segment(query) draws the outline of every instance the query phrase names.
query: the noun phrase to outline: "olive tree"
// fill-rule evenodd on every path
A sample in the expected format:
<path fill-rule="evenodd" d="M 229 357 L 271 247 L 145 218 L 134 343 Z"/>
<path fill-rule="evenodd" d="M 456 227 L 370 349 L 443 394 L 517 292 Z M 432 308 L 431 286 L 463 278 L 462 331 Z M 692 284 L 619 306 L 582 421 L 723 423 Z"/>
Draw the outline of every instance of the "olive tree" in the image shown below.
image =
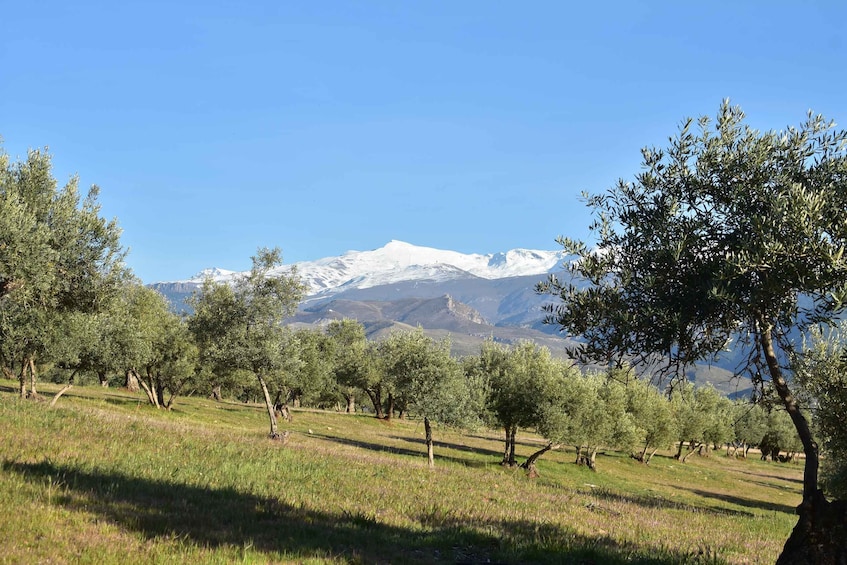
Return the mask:
<path fill-rule="evenodd" d="M 574 372 L 561 380 L 556 392 L 547 396 L 546 401 L 542 403 L 541 415 L 538 422 L 538 432 L 554 444 L 568 443 L 574 446 L 576 451 L 575 463 L 596 471 L 596 455 L 601 447 L 616 449 L 630 448 L 639 439 L 639 431 L 632 415 L 627 411 L 628 398 L 626 385 L 606 374 L 595 372 L 581 374 Z"/>
<path fill-rule="evenodd" d="M 658 450 L 666 448 L 676 439 L 678 423 L 674 416 L 671 404 L 666 396 L 654 386 L 645 380 L 632 379 L 627 384 L 627 413 L 630 414 L 636 427 L 636 443 L 641 448 L 638 452 L 631 454 L 633 458 L 647 465 Z"/>
<path fill-rule="evenodd" d="M 505 446 L 502 464 L 513 467 L 517 465 L 515 450 L 516 435 L 519 428 L 530 428 L 538 425 L 546 397 L 552 389 L 551 382 L 561 378 L 561 366 L 552 358 L 548 349 L 526 340 L 510 346 L 496 343 L 492 340 L 486 340 L 481 347 L 480 354 L 466 369 L 468 375 L 485 377 L 484 388 L 487 392 L 487 416 L 491 423 L 503 428 L 505 435 Z"/>
<path fill-rule="evenodd" d="M 744 367 L 757 382 L 768 381 L 782 401 L 802 441 L 805 458 L 803 496 L 798 523 L 782 555 L 783 560 L 814 558 L 805 551 L 829 551 L 811 543 L 820 532 L 828 504 L 818 487 L 819 451 L 808 421 L 797 400 L 786 361 L 796 346 L 791 337 L 812 324 L 833 319 L 847 304 L 847 146 L 847 133 L 811 111 L 803 124 L 780 131 L 759 132 L 744 123 L 744 112 L 724 101 L 714 122 L 707 117 L 685 121 L 666 149 L 644 148 L 642 170 L 632 181 L 621 180 L 607 192 L 585 197 L 597 216 L 590 229 L 597 235 L 596 247 L 564 237 L 558 240 L 579 259 L 571 264 L 572 274 L 590 285 L 579 285 L 552 278 L 538 288 L 561 297 L 561 303 L 550 305 L 550 321 L 584 340 L 580 353 L 608 363 L 610 351 L 623 358 L 654 362 L 660 359 L 679 376 L 679 370 L 697 361 L 715 359 L 730 344 L 743 356 Z"/>
<path fill-rule="evenodd" d="M 281 264 L 281 251 L 276 249 L 260 249 L 252 259 L 252 269 L 229 284 L 208 279 L 190 300 L 194 311 L 188 323 L 198 345 L 200 360 L 213 369 L 228 372 L 243 370 L 251 372 L 257 380 L 268 415 L 270 425 L 269 438 L 280 439 L 274 399 L 271 395 L 271 387 L 278 396 L 282 388 L 281 377 L 293 361 L 294 341 L 291 332 L 282 322 L 294 313 L 305 291 L 305 287 L 294 270 L 281 274 L 271 272 Z"/>
<path fill-rule="evenodd" d="M 326 333 L 332 344 L 332 364 L 338 393 L 343 399 L 346 405 L 346 413 L 352 413 L 356 412 L 356 400 L 359 390 L 366 393 L 371 398 L 377 417 L 381 415 L 381 402 L 371 388 L 373 369 L 373 364 L 364 327 L 361 323 L 355 320 L 346 318 L 341 320 L 335 320 L 329 323 L 326 329 Z"/>
<path fill-rule="evenodd" d="M 100 216 L 99 189 L 94 185 L 81 197 L 76 176 L 60 189 L 53 176 L 50 155 L 41 151 L 30 151 L 24 161 L 11 164 L 5 152 L 0 151 L 0 364 L 8 375 L 14 366 L 18 373 L 21 397 L 26 396 L 26 376 L 30 377 L 30 394 L 35 395 L 35 369 L 37 360 L 50 361 L 63 346 L 56 332 L 66 317 L 74 313 L 92 314 L 101 311 L 118 290 L 127 274 L 123 261 L 124 252 L 120 244 L 120 232 L 116 220 L 108 221 Z"/>
<path fill-rule="evenodd" d="M 433 423 L 457 426 L 471 426 L 478 410 L 467 402 L 473 396 L 468 393 L 467 384 L 461 366 L 450 354 L 450 339 L 436 341 L 424 334 L 421 328 L 409 331 L 395 331 L 377 344 L 378 362 L 382 370 L 393 382 L 399 399 L 406 410 L 423 420 L 429 467 L 434 467 Z"/>
<path fill-rule="evenodd" d="M 727 454 L 736 455 L 738 449 L 742 449 L 741 456 L 746 458 L 751 447 L 759 445 L 767 432 L 767 415 L 763 406 L 760 402 L 755 402 L 739 400 L 733 405 L 733 423 L 734 439 L 732 452 Z"/>

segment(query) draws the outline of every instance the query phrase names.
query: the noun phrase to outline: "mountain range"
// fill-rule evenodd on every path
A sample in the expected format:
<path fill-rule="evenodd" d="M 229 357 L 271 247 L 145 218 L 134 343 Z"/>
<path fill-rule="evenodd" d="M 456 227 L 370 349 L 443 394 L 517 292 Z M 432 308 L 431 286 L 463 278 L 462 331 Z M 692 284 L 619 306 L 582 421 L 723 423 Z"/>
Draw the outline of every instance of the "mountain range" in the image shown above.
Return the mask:
<path fill-rule="evenodd" d="M 575 343 L 572 339 L 561 334 L 556 326 L 544 324 L 544 304 L 555 301 L 555 297 L 535 293 L 535 285 L 551 274 L 561 274 L 570 258 L 562 251 L 515 249 L 506 252 L 489 254 L 469 254 L 417 246 L 399 241 L 391 241 L 381 248 L 368 251 L 349 251 L 339 256 L 281 266 L 271 273 L 278 275 L 296 273 L 309 289 L 295 316 L 288 321 L 294 327 L 319 327 L 335 319 L 354 318 L 363 324 L 369 339 L 377 339 L 396 329 L 423 328 L 426 333 L 434 337 L 450 336 L 454 355 L 477 354 L 481 343 L 488 338 L 507 344 L 527 339 L 548 347 L 554 356 L 565 357 L 567 348 Z M 232 281 L 244 273 L 211 267 L 186 280 L 154 283 L 150 285 L 170 299 L 175 310 L 186 310 L 185 299 L 208 278 L 223 282 Z M 690 375 L 693 379 L 710 381 L 729 394 L 737 384 L 731 382 L 731 372 L 722 367 L 699 367 Z"/>

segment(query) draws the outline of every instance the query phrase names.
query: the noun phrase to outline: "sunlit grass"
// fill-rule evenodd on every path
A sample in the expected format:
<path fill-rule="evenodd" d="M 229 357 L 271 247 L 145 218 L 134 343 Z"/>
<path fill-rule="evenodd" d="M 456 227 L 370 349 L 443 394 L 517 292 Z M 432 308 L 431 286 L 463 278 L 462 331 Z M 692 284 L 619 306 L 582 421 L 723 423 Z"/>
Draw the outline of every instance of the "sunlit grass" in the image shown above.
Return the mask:
<path fill-rule="evenodd" d="M 500 467 L 502 443 L 498 432 L 464 433 L 436 430 L 436 469 L 427 469 L 422 424 L 412 421 L 381 422 L 369 416 L 296 410 L 287 447 L 266 439 L 266 417 L 260 407 L 198 398 L 180 399 L 171 413 L 148 408 L 140 395 L 94 387 L 73 389 L 51 410 L 45 402 L 20 401 L 13 395 L 13 382 L 0 380 L 0 528 L 5 533 L 0 562 L 105 563 L 287 563 L 442 563 L 491 561 L 517 563 L 773 563 L 796 520 L 792 510 L 801 499 L 801 466 L 729 459 L 720 452 L 682 464 L 667 456 L 657 456 L 648 467 L 614 451 L 598 457 L 598 473 L 573 465 L 573 450 L 547 453 L 539 462 L 540 478 L 530 479 L 521 471 Z M 539 446 L 539 438 L 519 434 L 519 456 L 526 457 Z M 48 399 L 56 389 L 44 384 L 42 391 Z"/>

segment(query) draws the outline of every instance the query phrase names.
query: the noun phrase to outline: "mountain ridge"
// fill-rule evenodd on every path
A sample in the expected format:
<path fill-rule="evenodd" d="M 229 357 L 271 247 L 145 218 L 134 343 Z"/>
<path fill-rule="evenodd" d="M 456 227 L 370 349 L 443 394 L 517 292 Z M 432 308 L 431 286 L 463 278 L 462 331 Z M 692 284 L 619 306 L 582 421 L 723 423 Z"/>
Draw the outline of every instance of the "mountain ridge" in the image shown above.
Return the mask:
<path fill-rule="evenodd" d="M 535 293 L 535 286 L 550 274 L 563 275 L 568 257 L 562 252 L 517 249 L 502 253 L 466 255 L 456 252 L 416 246 L 395 240 L 378 249 L 364 252 L 350 251 L 340 256 L 288 265 L 275 270 L 271 274 L 287 274 L 294 268 L 310 289 L 295 315 L 286 322 L 295 327 L 320 327 L 335 319 L 352 318 L 363 324 L 369 339 L 377 340 L 396 330 L 420 327 L 433 338 L 450 337 L 454 356 L 478 354 L 481 342 L 488 338 L 508 345 L 527 339 L 547 348 L 557 357 L 566 357 L 568 348 L 576 344 L 573 338 L 560 333 L 557 326 L 544 323 L 544 305 L 557 301 L 556 297 Z M 191 279 L 147 285 L 167 296 L 176 311 L 188 311 L 184 300 L 201 285 L 204 277 L 209 276 L 218 281 L 232 281 L 243 273 L 218 269 L 207 269 Z M 728 360 L 717 366 L 700 366 L 688 377 L 697 381 L 710 381 L 727 394 L 747 393 L 748 382 L 731 381 L 732 365 Z"/>
<path fill-rule="evenodd" d="M 565 252 L 522 249 L 514 249 L 504 252 L 485 254 L 469 254 L 414 245 L 394 239 L 381 248 L 368 251 L 349 251 L 339 256 L 299 262 L 272 269 L 271 275 L 283 275 L 295 271 L 308 288 L 306 301 L 353 289 L 362 289 L 411 281 L 444 281 L 477 278 L 489 280 L 532 275 L 545 275 L 556 271 L 566 259 Z M 208 268 L 186 280 L 157 282 L 153 285 L 174 284 L 178 283 L 199 285 L 208 277 L 221 282 L 231 281 L 245 273 L 217 268 Z"/>

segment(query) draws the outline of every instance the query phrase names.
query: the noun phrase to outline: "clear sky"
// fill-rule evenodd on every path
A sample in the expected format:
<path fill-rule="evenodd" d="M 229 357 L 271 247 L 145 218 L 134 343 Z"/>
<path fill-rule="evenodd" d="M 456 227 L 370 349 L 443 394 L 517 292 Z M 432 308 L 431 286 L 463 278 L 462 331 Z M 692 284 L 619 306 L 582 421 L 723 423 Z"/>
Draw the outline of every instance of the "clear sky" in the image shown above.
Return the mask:
<path fill-rule="evenodd" d="M 207 267 L 245 270 L 258 246 L 280 246 L 288 263 L 377 248 L 392 240 L 469 253 L 489 253 L 517 248 L 556 250 L 556 235 L 585 237 L 590 218 L 578 195 L 583 190 L 598 192 L 638 172 L 641 146 L 664 145 L 686 116 L 715 115 L 723 97 L 742 107 L 755 127 L 776 130 L 802 122 L 809 108 L 847 126 L 847 8 L 844 2 L 718 1 L 697 2 L 437 1 L 86 1 L 5 1 L 0 10 L 0 131 L 4 149 L 13 159 L 25 157 L 27 149 L 49 147 L 60 183 L 77 173 L 83 186 L 100 185 L 103 215 L 119 218 L 130 266 L 145 283 L 186 278 Z"/>

